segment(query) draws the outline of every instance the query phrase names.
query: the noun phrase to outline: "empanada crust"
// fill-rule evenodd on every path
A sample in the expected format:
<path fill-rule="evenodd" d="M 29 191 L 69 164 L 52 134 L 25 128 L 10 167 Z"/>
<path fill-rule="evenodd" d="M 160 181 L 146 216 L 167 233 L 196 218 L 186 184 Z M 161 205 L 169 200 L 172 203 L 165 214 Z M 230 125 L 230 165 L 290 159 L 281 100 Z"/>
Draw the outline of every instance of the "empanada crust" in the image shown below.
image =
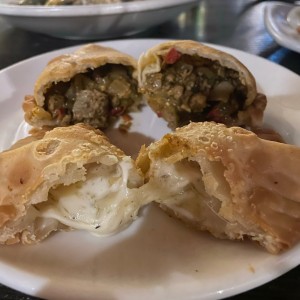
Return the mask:
<path fill-rule="evenodd" d="M 9 149 L 0 154 L 0 177 L 2 178 L 0 184 L 0 243 L 13 243 L 21 241 L 25 243 L 36 242 L 28 238 L 26 232 L 21 232 L 11 233 L 15 223 L 22 219 L 27 213 L 30 206 L 48 200 L 48 193 L 51 188 L 59 184 L 68 185 L 84 179 L 86 171 L 83 166 L 93 163 L 110 165 L 116 163 L 126 156 L 122 151 L 110 143 L 106 136 L 101 131 L 84 124 L 78 124 L 68 127 L 58 127 L 50 131 L 35 132 L 34 135 L 19 141 Z M 57 224 L 57 228 L 52 230 L 59 229 L 61 224 Z M 10 229 L 6 230 L 7 224 Z"/>
<path fill-rule="evenodd" d="M 23 103 L 24 119 L 30 124 L 35 127 L 51 126 L 53 127 L 58 126 L 57 122 L 53 120 L 49 112 L 44 109 L 45 99 L 45 95 L 48 89 L 54 84 L 61 82 L 68 82 L 76 75 L 98 68 L 107 64 L 114 64 L 121 65 L 132 68 L 132 79 L 137 80 L 137 61 L 132 57 L 115 49 L 94 44 L 87 44 L 77 50 L 73 53 L 63 55 L 53 58 L 47 65 L 41 73 L 35 83 L 33 95 L 29 95 L 25 96 Z"/>
<path fill-rule="evenodd" d="M 266 96 L 258 93 L 255 79 L 252 74 L 246 66 L 234 56 L 230 54 L 192 40 L 177 40 L 175 41 L 164 42 L 153 47 L 140 56 L 138 63 L 138 73 L 139 87 L 143 90 L 146 80 L 146 75 L 153 73 L 160 72 L 162 68 L 162 61 L 161 57 L 165 57 L 170 50 L 174 49 L 181 54 L 186 54 L 190 56 L 194 56 L 211 60 L 212 61 L 217 61 L 223 67 L 237 71 L 239 75 L 239 79 L 242 84 L 246 86 L 247 90 L 247 95 L 240 113 L 240 115 L 236 116 L 236 125 L 243 126 L 259 127 L 262 125 L 263 113 L 267 104 Z M 153 110 L 157 112 L 158 108 L 163 117 L 164 117 L 163 109 L 165 108 L 156 102 L 156 96 L 146 94 L 146 99 Z M 174 125 L 168 125 L 175 130 Z"/>
<path fill-rule="evenodd" d="M 238 239 L 248 236 L 254 240 L 259 241 L 270 253 L 277 253 L 296 244 L 300 238 L 300 186 L 299 182 L 300 168 L 300 148 L 295 146 L 261 139 L 251 132 L 239 127 L 228 128 L 224 125 L 211 122 L 193 123 L 178 129 L 173 133 L 168 134 L 159 141 L 152 144 L 147 148 L 143 147 L 137 159 L 137 164 L 144 173 L 149 181 L 153 175 L 151 169 L 159 160 L 171 164 L 186 160 L 199 163 L 205 183 L 206 192 L 209 197 L 219 197 L 221 207 L 219 211 L 215 211 L 220 220 L 226 221 L 223 228 L 217 231 L 213 228 L 203 228 L 201 220 L 188 220 L 184 214 L 169 207 L 163 201 L 159 202 L 173 215 L 184 220 L 196 228 L 210 230 L 216 237 L 226 237 L 232 239 Z M 216 189 L 225 190 L 229 188 L 230 194 L 218 195 Z M 203 201 L 200 195 L 198 201 Z M 232 225 L 238 223 L 238 228 Z"/>

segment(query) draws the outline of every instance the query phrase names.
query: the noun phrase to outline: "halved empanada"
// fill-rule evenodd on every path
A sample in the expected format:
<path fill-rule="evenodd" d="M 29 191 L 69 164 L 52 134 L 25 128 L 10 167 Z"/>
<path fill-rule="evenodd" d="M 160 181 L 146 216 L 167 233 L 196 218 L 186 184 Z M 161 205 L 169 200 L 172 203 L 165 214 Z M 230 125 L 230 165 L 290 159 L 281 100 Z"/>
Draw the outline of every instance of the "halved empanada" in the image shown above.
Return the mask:
<path fill-rule="evenodd" d="M 96 128 L 105 128 L 109 125 L 110 121 L 127 112 L 136 110 L 141 103 L 141 97 L 137 90 L 136 60 L 130 56 L 111 48 L 99 46 L 94 44 L 90 44 L 82 47 L 73 53 L 57 57 L 50 61 L 36 81 L 33 96 L 26 96 L 23 105 L 23 109 L 25 113 L 25 120 L 30 124 L 35 127 L 49 126 L 53 127 L 70 125 L 82 122 L 90 125 Z"/>
<path fill-rule="evenodd" d="M 172 129 L 187 124 L 191 121 L 213 121 L 223 123 L 230 126 L 244 126 L 257 127 L 261 126 L 264 110 L 266 106 L 266 97 L 257 92 L 255 79 L 248 69 L 237 59 L 229 54 L 193 41 L 184 40 L 178 41 L 165 42 L 150 49 L 139 58 L 138 66 L 139 87 L 145 95 L 149 105 L 158 115 L 164 118 Z"/>
<path fill-rule="evenodd" d="M 48 236 L 50 232 L 61 229 L 83 229 L 99 235 L 105 235 L 113 233 L 128 225 L 137 215 L 138 210 L 144 200 L 136 195 L 136 188 L 143 184 L 143 178 L 136 169 L 133 161 L 119 149 L 112 145 L 100 131 L 86 125 L 78 124 L 67 127 L 56 128 L 51 131 L 39 133 L 20 141 L 10 149 L 0 154 L 0 243 L 8 244 L 21 242 L 25 244 L 38 242 Z"/>
<path fill-rule="evenodd" d="M 146 190 L 152 195 L 152 199 L 160 203 L 161 207 L 173 215 L 200 230 L 207 230 L 218 238 L 241 239 L 248 237 L 260 243 L 271 253 L 277 253 L 292 246 L 300 240 L 300 148 L 295 146 L 261 139 L 251 132 L 239 127 L 226 128 L 223 124 L 217 124 L 211 121 L 203 123 L 192 123 L 165 136 L 159 141 L 152 144 L 147 148 L 142 149 L 137 160 L 137 164 L 145 174 L 148 181 Z"/>

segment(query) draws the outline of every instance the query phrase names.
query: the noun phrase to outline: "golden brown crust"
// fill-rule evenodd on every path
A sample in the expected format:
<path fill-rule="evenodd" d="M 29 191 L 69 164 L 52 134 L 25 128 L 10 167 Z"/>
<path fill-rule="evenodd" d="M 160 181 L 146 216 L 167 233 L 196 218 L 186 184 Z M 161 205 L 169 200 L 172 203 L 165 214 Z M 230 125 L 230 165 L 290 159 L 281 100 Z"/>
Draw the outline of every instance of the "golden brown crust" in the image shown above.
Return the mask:
<path fill-rule="evenodd" d="M 12 227 L 24 217 L 32 204 L 40 203 L 48 199 L 48 192 L 51 187 L 57 184 L 69 184 L 81 180 L 85 175 L 84 165 L 95 162 L 99 163 L 110 164 L 115 163 L 126 155 L 121 150 L 112 145 L 104 135 L 98 130 L 86 125 L 78 124 L 73 126 L 61 128 L 56 128 L 51 131 L 45 132 L 46 131 L 37 132 L 33 135 L 17 142 L 12 148 L 0 154 L 0 175 L 1 179 L 0 188 L 0 243 L 9 243 L 21 241 L 25 243 L 29 241 L 28 232 L 14 232 Z M 56 230 L 62 226 L 57 222 L 52 230 Z M 31 239 L 35 239 L 34 235 Z"/>
<path fill-rule="evenodd" d="M 34 89 L 34 98 L 39 106 L 43 107 L 45 98 L 44 99 L 44 94 L 51 84 L 60 81 L 68 81 L 77 74 L 86 72 L 90 69 L 94 69 L 103 65 L 111 63 L 112 64 L 119 64 L 132 67 L 136 70 L 136 60 L 128 55 L 111 48 L 93 44 L 88 44 L 78 49 L 78 50 L 71 54 L 62 55 L 51 60 L 46 67 L 37 80 Z M 137 74 L 133 74 L 134 78 Z"/>
<path fill-rule="evenodd" d="M 89 44 L 80 48 L 73 53 L 63 55 L 56 57 L 49 62 L 36 81 L 34 88 L 34 94 L 26 96 L 23 103 L 24 117 L 28 123 L 36 127 L 41 127 L 45 125 L 51 126 L 55 126 L 55 122 L 53 121 L 50 113 L 43 108 L 45 101 L 45 93 L 53 83 L 62 82 L 67 82 L 77 74 L 83 73 L 89 70 L 97 68 L 107 64 L 118 64 L 131 67 L 133 68 L 132 78 L 137 79 L 136 68 L 137 70 L 137 61 L 132 57 L 115 49 L 94 44 Z"/>
<path fill-rule="evenodd" d="M 243 63 L 233 56 L 227 53 L 192 40 L 178 40 L 161 43 L 150 49 L 140 56 L 138 63 L 138 79 L 140 88 L 143 88 L 145 83 L 147 74 L 161 71 L 161 57 L 164 57 L 173 47 L 178 52 L 182 54 L 193 55 L 219 62 L 221 66 L 238 71 L 240 82 L 247 87 L 247 97 L 243 109 L 243 113 L 238 117 L 240 120 L 237 125 L 249 125 L 255 127 L 261 126 L 263 114 L 267 103 L 265 96 L 257 93 L 256 81 L 252 74 Z M 151 102 L 151 96 L 148 95 L 148 101 Z M 153 97 L 153 106 L 157 105 Z"/>
<path fill-rule="evenodd" d="M 161 160 L 170 164 L 174 164 L 185 159 L 199 163 L 203 174 L 207 194 L 220 200 L 221 206 L 217 214 L 221 220 L 225 220 L 224 227 L 217 231 L 213 228 L 205 228 L 220 238 L 224 234 L 231 239 L 236 239 L 248 236 L 259 242 L 272 253 L 277 253 L 292 246 L 300 240 L 300 186 L 299 182 L 300 166 L 300 149 L 295 146 L 260 139 L 254 133 L 238 127 L 227 128 L 223 125 L 207 122 L 202 123 L 193 123 L 177 130 L 173 133 L 167 135 L 159 141 L 142 150 L 137 160 L 137 164 L 151 180 L 151 163 Z M 171 213 L 188 222 L 194 227 L 204 229 L 200 220 L 189 220 L 179 211 Z M 230 194 L 218 194 L 214 186 L 229 187 Z M 199 201 L 204 201 L 200 196 Z M 168 211 L 173 210 L 169 206 Z M 162 205 L 167 205 L 162 201 Z"/>

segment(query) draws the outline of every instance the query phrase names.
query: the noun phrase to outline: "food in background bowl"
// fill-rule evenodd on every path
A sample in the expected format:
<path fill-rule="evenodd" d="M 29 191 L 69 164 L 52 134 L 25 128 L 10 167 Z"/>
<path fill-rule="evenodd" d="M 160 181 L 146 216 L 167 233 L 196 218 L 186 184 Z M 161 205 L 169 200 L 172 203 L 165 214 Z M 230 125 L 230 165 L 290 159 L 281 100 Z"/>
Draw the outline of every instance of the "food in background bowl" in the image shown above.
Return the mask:
<path fill-rule="evenodd" d="M 126 2 L 128 1 L 116 0 L 22 0 L 18 3 L 21 5 L 44 5 L 48 6 L 65 5 L 83 5 L 102 4 L 106 4 L 115 3 Z M 130 0 L 133 1 L 135 0 Z"/>

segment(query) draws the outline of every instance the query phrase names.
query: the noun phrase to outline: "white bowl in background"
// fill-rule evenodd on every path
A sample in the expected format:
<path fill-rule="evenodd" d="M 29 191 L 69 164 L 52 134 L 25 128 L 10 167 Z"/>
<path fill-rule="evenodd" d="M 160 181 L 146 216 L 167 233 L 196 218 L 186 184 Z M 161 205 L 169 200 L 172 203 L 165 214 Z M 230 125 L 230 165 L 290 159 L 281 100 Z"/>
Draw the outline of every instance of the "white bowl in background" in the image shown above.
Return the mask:
<path fill-rule="evenodd" d="M 295 26 L 291 26 L 291 17 L 290 13 L 295 9 L 295 5 L 281 2 L 274 1 L 270 1 L 266 3 L 264 14 L 264 20 L 266 28 L 270 34 L 278 44 L 282 46 L 297 52 L 300 53 L 300 33 L 296 30 Z"/>
<path fill-rule="evenodd" d="M 62 38 L 75 39 L 100 39 L 118 37 L 133 34 L 170 20 L 185 11 L 197 5 L 200 0 L 140 0 L 136 1 L 108 4 L 86 5 L 62 6 L 39 6 L 41 5 L 27 6 L 13 5 L 6 1 L 7 4 L 3 4 L 3 0 L 0 5 L 0 15 L 13 26 L 28 30 Z"/>
<path fill-rule="evenodd" d="M 287 21 L 290 25 L 293 28 L 298 31 L 299 34 L 300 32 L 300 6 L 295 6 L 297 7 L 292 8 L 288 14 L 287 17 Z"/>

